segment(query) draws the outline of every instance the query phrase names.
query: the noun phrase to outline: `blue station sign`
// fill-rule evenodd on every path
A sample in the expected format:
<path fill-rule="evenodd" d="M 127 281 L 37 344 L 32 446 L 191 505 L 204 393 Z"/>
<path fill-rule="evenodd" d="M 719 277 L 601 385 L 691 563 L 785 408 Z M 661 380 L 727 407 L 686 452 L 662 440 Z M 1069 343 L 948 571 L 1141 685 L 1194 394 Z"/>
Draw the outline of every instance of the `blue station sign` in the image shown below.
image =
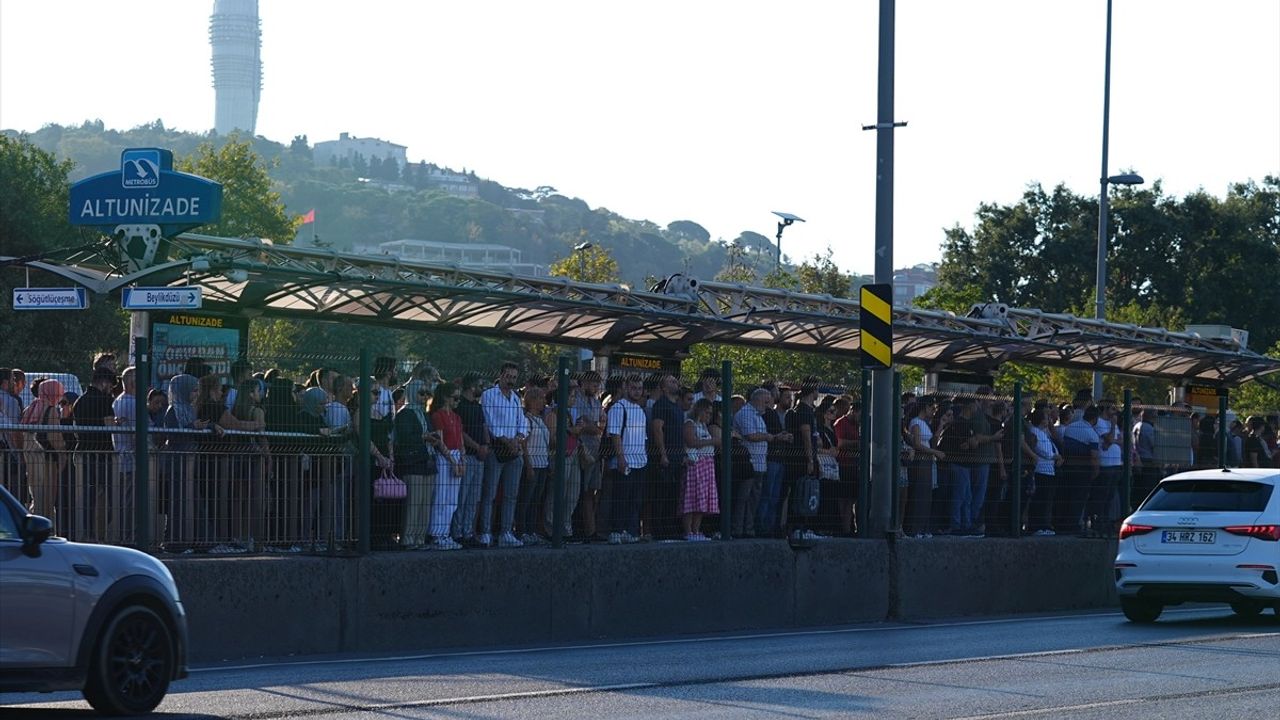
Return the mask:
<path fill-rule="evenodd" d="M 73 225 L 97 226 L 110 230 L 121 225 L 159 225 L 166 237 L 205 224 L 217 222 L 221 215 L 222 193 L 221 184 L 196 175 L 174 171 L 172 151 L 158 148 L 131 148 L 123 151 L 120 170 L 95 175 L 73 184 L 70 189 L 69 218 Z"/>

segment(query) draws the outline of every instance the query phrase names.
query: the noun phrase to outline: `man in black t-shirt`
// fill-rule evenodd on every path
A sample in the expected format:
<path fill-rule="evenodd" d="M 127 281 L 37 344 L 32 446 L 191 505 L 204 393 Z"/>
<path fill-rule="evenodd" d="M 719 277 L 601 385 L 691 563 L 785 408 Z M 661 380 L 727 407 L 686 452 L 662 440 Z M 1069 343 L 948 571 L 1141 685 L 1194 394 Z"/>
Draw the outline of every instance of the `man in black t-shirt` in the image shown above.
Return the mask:
<path fill-rule="evenodd" d="M 680 383 L 673 375 L 667 374 L 658 379 L 662 395 L 653 404 L 650 414 L 649 428 L 650 445 L 653 449 L 650 474 L 649 500 L 652 518 L 652 533 L 655 539 L 672 539 L 678 536 L 679 527 L 677 499 L 685 471 L 684 413 L 679 406 Z"/>
<path fill-rule="evenodd" d="M 91 526 L 90 537 L 103 541 L 108 513 L 120 511 L 107 505 L 112 496 L 112 466 L 114 451 L 110 434 L 103 432 L 78 432 L 76 448 L 80 455 Z M 114 425 L 114 413 L 110 392 L 117 381 L 114 372 L 105 368 L 99 368 L 94 371 L 90 385 L 84 394 L 75 401 L 72 410 L 72 420 L 77 427 L 103 427 L 109 423 Z"/>
<path fill-rule="evenodd" d="M 978 535 L 972 505 L 972 465 L 975 455 L 974 441 L 975 433 L 973 418 L 976 405 L 972 398 L 956 398 L 953 404 L 954 419 L 942 432 L 937 447 L 943 452 L 950 469 L 950 534 L 963 535 Z"/>
<path fill-rule="evenodd" d="M 456 411 L 462 423 L 464 448 L 464 472 L 459 493 L 459 502 L 451 524 L 450 533 L 454 540 L 465 545 L 474 545 L 477 511 L 480 499 L 485 461 L 489 452 L 489 435 L 482 406 L 479 402 L 485 379 L 478 373 L 472 372 L 464 375 L 461 381 L 461 396 Z"/>
<path fill-rule="evenodd" d="M 810 499 L 801 496 L 799 482 L 803 478 L 816 477 L 818 471 L 816 455 L 817 439 L 817 421 L 814 407 L 818 394 L 817 383 L 806 380 L 798 394 L 796 406 L 787 412 L 785 418 L 785 429 L 793 437 L 788 458 L 787 473 L 791 492 L 788 501 L 788 518 L 793 540 L 814 540 L 823 538 L 810 529 L 810 516 L 802 512 L 802 504 Z"/>
<path fill-rule="evenodd" d="M 761 385 L 772 392 L 772 403 L 763 416 L 767 431 L 777 439 L 768 443 L 766 458 L 766 472 L 759 505 L 756 511 L 756 533 L 762 537 L 781 537 L 778 514 L 781 499 L 787 455 L 792 439 L 785 431 L 783 416 L 790 408 L 792 400 L 792 391 L 781 388 L 776 381 L 770 380 Z"/>

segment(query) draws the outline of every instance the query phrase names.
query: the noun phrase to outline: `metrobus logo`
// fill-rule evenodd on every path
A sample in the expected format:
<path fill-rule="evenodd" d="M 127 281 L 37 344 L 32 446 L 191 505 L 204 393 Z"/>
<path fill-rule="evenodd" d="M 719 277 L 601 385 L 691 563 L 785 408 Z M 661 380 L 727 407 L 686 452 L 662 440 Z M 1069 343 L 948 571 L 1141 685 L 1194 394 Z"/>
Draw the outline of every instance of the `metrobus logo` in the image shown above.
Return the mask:
<path fill-rule="evenodd" d="M 122 156 L 122 185 L 126 188 L 155 188 L 159 186 L 160 172 L 160 152 L 155 149 L 126 150 Z"/>

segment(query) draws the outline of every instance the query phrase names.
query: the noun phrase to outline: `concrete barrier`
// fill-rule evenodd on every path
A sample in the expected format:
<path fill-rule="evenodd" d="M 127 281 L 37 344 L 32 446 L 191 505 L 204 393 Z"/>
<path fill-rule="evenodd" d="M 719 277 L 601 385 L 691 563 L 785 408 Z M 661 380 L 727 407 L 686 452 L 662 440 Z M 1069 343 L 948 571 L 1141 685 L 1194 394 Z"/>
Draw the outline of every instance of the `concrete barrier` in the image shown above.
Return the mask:
<path fill-rule="evenodd" d="M 1112 578 L 1116 547 L 1114 541 L 1071 538 L 976 539 L 961 537 L 940 537 L 929 540 L 899 539 L 894 542 L 893 552 L 896 581 L 889 616 L 894 619 L 910 620 L 969 615 L 1045 611 L 1106 606 L 1116 604 Z"/>
<path fill-rule="evenodd" d="M 166 561 L 176 579 L 189 615 L 192 661 L 351 651 L 415 651 L 461 646 L 534 644 L 595 639 L 812 626 L 1104 606 L 1115 602 L 1110 582 L 1114 543 L 1073 539 L 980 540 L 940 538 L 929 541 L 828 540 L 800 549 L 776 540 L 649 544 L 455 552 L 378 553 L 354 558 L 278 557 L 186 558 Z"/>

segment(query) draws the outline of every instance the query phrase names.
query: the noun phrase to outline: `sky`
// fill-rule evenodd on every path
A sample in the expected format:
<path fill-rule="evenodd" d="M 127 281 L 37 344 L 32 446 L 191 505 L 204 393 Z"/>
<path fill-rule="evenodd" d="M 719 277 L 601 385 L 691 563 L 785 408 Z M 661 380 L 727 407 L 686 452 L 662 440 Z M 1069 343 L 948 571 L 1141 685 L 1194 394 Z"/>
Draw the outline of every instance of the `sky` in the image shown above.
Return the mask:
<path fill-rule="evenodd" d="M 785 231 L 782 250 L 796 260 L 830 249 L 844 271 L 872 273 L 875 220 L 876 134 L 859 129 L 877 119 L 878 3 L 872 0 L 766 2 L 755 0 L 467 0 L 260 0 L 264 78 L 256 133 L 283 143 L 303 133 L 314 143 L 348 133 L 406 144 L 409 159 L 468 170 L 511 187 L 550 186 L 623 215 L 660 224 L 691 219 L 727 241 L 746 229 L 773 237 L 776 209 L 807 219 Z M 979 203 L 1015 203 L 1031 182 L 1096 197 L 1101 166 L 1106 0 L 900 0 L 896 6 L 895 119 L 909 124 L 895 133 L 894 257 L 897 268 L 940 259 L 944 227 L 972 227 Z M 1280 174 L 1280 2 L 1273 0 L 1115 0 L 1113 19 L 1109 173 L 1133 170 L 1177 197 L 1200 189 L 1222 197 L 1231 183 Z M 206 132 L 215 119 L 207 25 L 213 0 L 0 0 L 0 128 L 26 131 L 95 119 L 122 130 L 158 119 L 176 129 Z"/>

